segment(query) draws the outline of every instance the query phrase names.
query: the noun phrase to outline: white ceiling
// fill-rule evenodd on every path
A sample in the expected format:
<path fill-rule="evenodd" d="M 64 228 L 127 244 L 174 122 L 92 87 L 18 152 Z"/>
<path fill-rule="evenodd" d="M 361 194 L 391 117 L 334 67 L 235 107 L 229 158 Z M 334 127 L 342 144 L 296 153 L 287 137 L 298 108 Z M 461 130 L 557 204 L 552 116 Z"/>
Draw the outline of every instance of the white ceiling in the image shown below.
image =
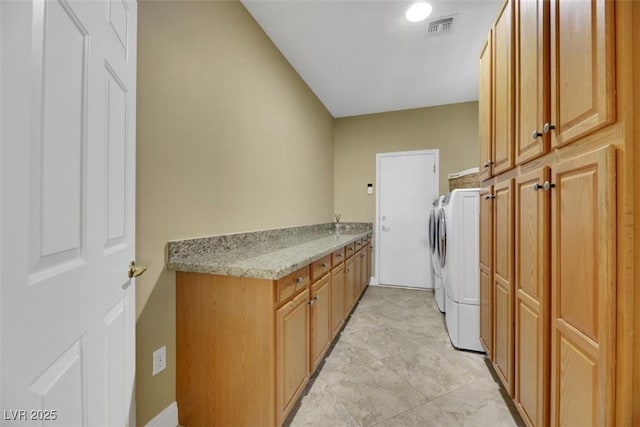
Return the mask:
<path fill-rule="evenodd" d="M 410 24 L 404 17 L 405 10 L 413 2 L 394 0 L 240 0 L 334 117 L 341 117 L 478 100 L 478 57 L 492 23 L 503 0 L 432 0 L 433 12 L 425 22 Z M 453 33 L 433 36 L 425 36 L 427 23 L 437 18 L 457 13 Z"/>

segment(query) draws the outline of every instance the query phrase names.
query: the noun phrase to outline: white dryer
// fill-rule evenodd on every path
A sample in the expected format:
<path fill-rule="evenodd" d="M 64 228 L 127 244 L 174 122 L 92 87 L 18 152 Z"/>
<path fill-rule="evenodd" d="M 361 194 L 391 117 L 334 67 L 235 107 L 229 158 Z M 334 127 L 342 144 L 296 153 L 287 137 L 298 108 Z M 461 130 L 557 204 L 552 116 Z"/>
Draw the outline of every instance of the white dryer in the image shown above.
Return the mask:
<path fill-rule="evenodd" d="M 445 292 L 445 314 L 447 328 L 452 344 L 457 348 L 478 351 L 484 351 L 479 339 L 480 325 L 479 286 L 479 189 L 459 189 L 453 191 L 445 198 L 439 224 L 439 230 L 441 254 L 441 274 Z"/>
<path fill-rule="evenodd" d="M 429 240 L 432 270 L 434 277 L 434 294 L 438 309 L 443 313 L 445 310 L 445 304 L 444 291 L 441 273 L 439 253 L 439 244 L 438 214 L 442 207 L 445 196 L 441 196 L 434 200 L 429 219 Z"/>

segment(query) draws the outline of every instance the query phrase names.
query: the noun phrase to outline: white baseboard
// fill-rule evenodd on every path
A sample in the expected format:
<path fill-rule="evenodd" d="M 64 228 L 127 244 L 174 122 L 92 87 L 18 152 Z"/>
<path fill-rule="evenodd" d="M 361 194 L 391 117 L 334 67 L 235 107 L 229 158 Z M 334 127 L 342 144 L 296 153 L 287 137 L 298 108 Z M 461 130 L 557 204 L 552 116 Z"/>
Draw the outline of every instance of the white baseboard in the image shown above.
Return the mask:
<path fill-rule="evenodd" d="M 174 427 L 178 426 L 178 410 L 177 403 L 174 401 L 146 424 L 146 427 Z"/>
<path fill-rule="evenodd" d="M 370 286 L 379 286 L 379 284 L 377 278 L 372 276 L 369 283 Z"/>

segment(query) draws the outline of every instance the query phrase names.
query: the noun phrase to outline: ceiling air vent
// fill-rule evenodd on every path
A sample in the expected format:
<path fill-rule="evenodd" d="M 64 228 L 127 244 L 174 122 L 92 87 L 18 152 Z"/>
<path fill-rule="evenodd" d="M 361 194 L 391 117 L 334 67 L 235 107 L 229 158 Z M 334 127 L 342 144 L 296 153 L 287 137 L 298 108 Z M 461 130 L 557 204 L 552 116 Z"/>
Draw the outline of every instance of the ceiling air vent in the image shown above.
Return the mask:
<path fill-rule="evenodd" d="M 438 35 L 445 34 L 452 32 L 454 27 L 455 15 L 438 18 L 429 22 L 426 29 L 425 35 L 428 36 Z"/>

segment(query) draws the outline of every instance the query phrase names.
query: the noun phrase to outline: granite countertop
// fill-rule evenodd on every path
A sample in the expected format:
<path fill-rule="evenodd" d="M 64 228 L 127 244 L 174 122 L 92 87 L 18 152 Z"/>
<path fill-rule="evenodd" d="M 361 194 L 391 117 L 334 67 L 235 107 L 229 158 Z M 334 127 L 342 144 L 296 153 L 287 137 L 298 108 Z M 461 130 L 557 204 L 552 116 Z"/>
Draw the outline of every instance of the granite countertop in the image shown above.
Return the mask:
<path fill-rule="evenodd" d="M 279 279 L 361 238 L 371 234 L 371 230 L 364 227 L 354 227 L 348 228 L 338 236 L 330 229 L 307 226 L 281 230 L 294 231 L 282 235 L 271 231 L 267 237 L 259 234 L 264 232 L 247 233 L 175 242 L 169 242 L 169 250 L 167 268 L 178 271 L 266 279 Z"/>

